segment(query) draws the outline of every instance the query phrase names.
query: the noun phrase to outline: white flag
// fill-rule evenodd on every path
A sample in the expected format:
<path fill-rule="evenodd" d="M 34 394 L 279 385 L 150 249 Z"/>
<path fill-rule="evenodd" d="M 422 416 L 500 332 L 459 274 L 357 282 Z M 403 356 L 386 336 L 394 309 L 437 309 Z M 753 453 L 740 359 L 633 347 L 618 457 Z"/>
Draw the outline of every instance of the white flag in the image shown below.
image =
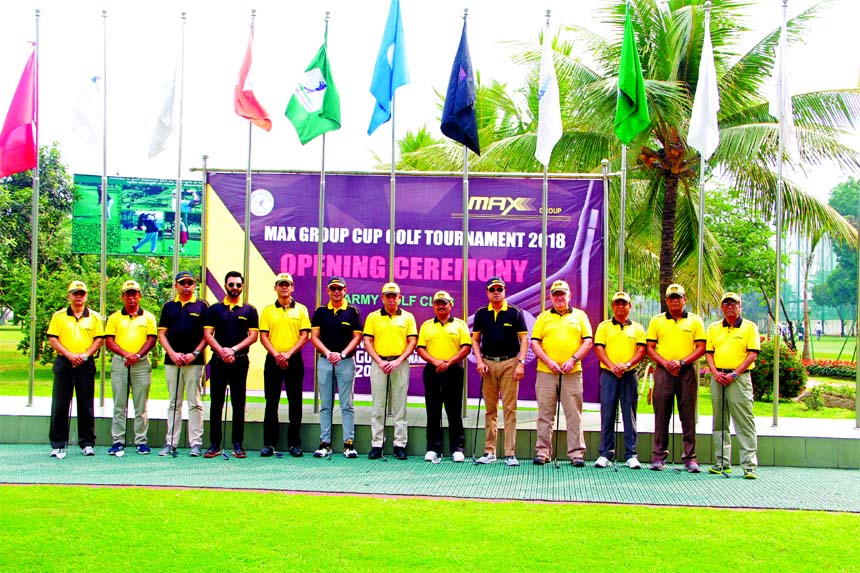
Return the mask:
<path fill-rule="evenodd" d="M 553 63 L 551 46 L 552 38 L 550 34 L 549 21 L 547 21 L 543 42 L 540 69 L 538 124 L 535 158 L 546 167 L 548 167 L 552 151 L 562 134 L 562 124 L 560 106 L 559 88 Z"/>
<path fill-rule="evenodd" d="M 769 104 L 769 112 L 779 123 L 779 134 L 784 146 L 785 152 L 790 161 L 794 163 L 800 163 L 800 153 L 794 125 L 792 103 L 788 79 L 786 24 L 784 19 L 783 21 L 776 58 L 774 85 L 774 93 Z M 782 162 L 782 156 L 778 159 Z"/>
<path fill-rule="evenodd" d="M 699 68 L 699 74 L 687 139 L 687 143 L 700 152 L 703 161 L 707 161 L 713 154 L 719 143 L 719 136 L 718 113 L 720 108 L 719 103 L 719 94 L 710 29 L 710 13 L 708 11 L 705 22 L 705 34 Z"/>
<path fill-rule="evenodd" d="M 72 129 L 73 134 L 86 144 L 97 146 L 101 141 L 103 116 L 102 112 L 103 106 L 102 88 L 101 87 L 102 81 L 100 75 L 92 75 L 77 97 Z"/>
<path fill-rule="evenodd" d="M 166 82 L 164 92 L 164 101 L 154 129 L 149 148 L 149 158 L 152 158 L 166 148 L 169 138 L 175 132 L 174 119 L 174 109 L 176 78 L 176 69 L 172 77 Z"/>

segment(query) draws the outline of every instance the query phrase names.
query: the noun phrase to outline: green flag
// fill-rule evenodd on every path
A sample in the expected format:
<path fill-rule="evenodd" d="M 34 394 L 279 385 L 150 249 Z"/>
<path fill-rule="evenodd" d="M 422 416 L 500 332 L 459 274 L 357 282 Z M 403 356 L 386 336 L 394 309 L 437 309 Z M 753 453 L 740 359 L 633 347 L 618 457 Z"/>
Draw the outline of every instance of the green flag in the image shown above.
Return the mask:
<path fill-rule="evenodd" d="M 630 14 L 630 9 L 628 4 L 625 20 L 625 28 L 622 47 L 618 83 L 618 95 L 614 127 L 614 131 L 623 144 L 627 145 L 650 124 L 643 76 Z"/>
<path fill-rule="evenodd" d="M 320 135 L 341 128 L 339 95 L 333 81 L 327 55 L 327 43 L 324 42 L 298 82 L 286 109 L 285 114 L 295 128 L 302 145 Z"/>

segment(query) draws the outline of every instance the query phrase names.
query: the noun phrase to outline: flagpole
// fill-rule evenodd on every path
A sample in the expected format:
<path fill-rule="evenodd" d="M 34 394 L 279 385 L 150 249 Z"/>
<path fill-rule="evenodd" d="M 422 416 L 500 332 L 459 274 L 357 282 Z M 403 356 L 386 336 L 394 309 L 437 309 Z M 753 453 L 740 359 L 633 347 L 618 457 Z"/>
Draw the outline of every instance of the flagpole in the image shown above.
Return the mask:
<path fill-rule="evenodd" d="M 36 151 L 36 163 L 33 169 L 31 217 L 31 271 L 30 300 L 30 356 L 27 406 L 32 406 L 34 397 L 36 349 L 36 318 L 38 262 L 39 224 L 39 195 L 40 191 L 39 166 L 39 97 L 38 93 L 39 61 L 39 27 L 40 9 L 35 9 L 35 67 L 33 78 L 36 103 L 34 111 L 36 121 L 34 127 L 34 143 Z"/>
<path fill-rule="evenodd" d="M 103 27 L 103 80 L 102 103 L 103 107 L 102 136 L 102 174 L 101 183 L 102 187 L 101 216 L 100 281 L 100 314 L 103 322 L 106 318 L 106 292 L 107 224 L 107 217 L 109 198 L 109 194 L 107 170 L 107 89 L 108 85 L 107 78 L 107 11 L 102 9 Z M 100 408 L 105 406 L 105 370 L 106 352 L 102 351 L 100 355 Z"/>
<path fill-rule="evenodd" d="M 463 164 L 462 187 L 462 207 L 463 217 L 462 221 L 463 235 L 462 258 L 462 281 L 461 285 L 462 293 L 462 306 L 463 320 L 468 321 L 469 310 L 468 299 L 469 283 L 468 279 L 469 257 L 469 205 L 468 150 L 467 146 L 463 143 Z M 462 416 L 464 418 L 468 416 L 468 368 L 464 368 L 463 373 Z M 464 26 L 468 16 L 468 8 L 464 8 L 463 18 Z"/>
<path fill-rule="evenodd" d="M 177 158 L 177 174 L 176 189 L 174 222 L 173 275 L 176 276 L 179 271 L 179 261 L 181 245 L 180 237 L 181 229 L 182 163 L 182 140 L 183 118 L 184 74 L 184 59 L 185 37 L 186 12 L 182 11 L 181 16 L 180 49 L 179 64 L 179 105 L 178 145 Z"/>
<path fill-rule="evenodd" d="M 208 262 L 207 257 L 207 215 L 208 163 L 208 155 L 203 154 L 202 159 L 203 164 L 202 175 L 201 206 L 200 261 L 201 267 L 199 296 L 202 300 L 206 300 L 207 292 L 207 266 Z"/>
<path fill-rule="evenodd" d="M 248 127 L 248 141 L 247 160 L 246 179 L 244 203 L 244 240 L 243 263 L 243 278 L 244 282 L 243 297 L 243 303 L 247 303 L 248 299 L 249 285 L 250 235 L 250 198 L 252 183 L 251 164 L 252 134 L 253 122 L 249 118 Z M 254 23 L 256 10 L 252 8 L 250 26 L 252 38 L 254 31 Z"/>
<path fill-rule="evenodd" d="M 325 197 L 326 185 L 325 178 L 326 172 L 325 165 L 326 143 L 326 134 L 322 133 L 321 161 L 319 191 L 318 218 L 318 228 L 316 286 L 316 307 L 320 307 L 322 303 L 323 275 L 323 236 L 325 209 Z M 314 359 L 314 390 L 313 409 L 314 413 L 318 413 L 320 406 L 320 397 L 319 388 L 316 375 L 317 371 L 317 361 Z M 326 11 L 324 16 L 325 24 L 325 30 L 324 41 L 327 49 L 327 43 L 328 25 L 330 17 L 330 12 Z"/>
<path fill-rule="evenodd" d="M 706 158 L 700 153 L 699 195 L 698 232 L 697 280 L 697 313 L 700 317 L 703 316 L 703 291 L 704 243 L 704 215 L 705 203 L 704 199 L 705 191 L 705 176 Z M 710 34 L 710 18 L 711 2 L 708 0 L 705 4 L 705 29 L 707 34 Z M 698 368 L 697 370 L 697 379 L 698 377 Z"/>
<path fill-rule="evenodd" d="M 601 167 L 603 179 L 603 205 L 602 209 L 603 215 L 603 236 L 608 238 L 609 218 L 609 160 L 604 158 L 601 162 Z M 602 300 L 607 300 L 609 291 L 608 286 L 609 278 L 608 274 L 609 262 L 609 248 L 603 248 L 603 263 L 604 269 L 602 285 L 603 295 Z M 606 320 L 608 317 L 609 310 L 605 304 L 602 304 L 603 312 L 602 320 Z"/>
<path fill-rule="evenodd" d="M 785 149 L 785 143 L 781 127 L 786 118 L 780 117 L 778 162 L 777 171 L 776 232 L 776 269 L 774 319 L 775 323 L 773 389 L 773 427 L 777 427 L 779 420 L 779 377 L 780 359 L 779 352 L 781 332 L 780 323 L 780 298 L 782 248 L 783 204 L 783 164 Z M 787 0 L 782 0 L 783 11 L 782 18 L 781 42 L 785 40 L 786 24 Z M 783 102 L 785 95 L 782 91 L 786 88 L 784 80 L 781 76 L 779 90 L 780 101 Z M 780 56 L 780 65 L 784 69 L 784 62 L 785 55 L 783 52 Z M 785 111 L 783 105 L 783 116 Z"/>
<path fill-rule="evenodd" d="M 390 178 L 390 194 L 389 217 L 389 282 L 394 282 L 395 233 L 395 190 L 396 186 L 395 167 L 395 93 L 392 91 L 391 106 L 391 155 Z"/>
<path fill-rule="evenodd" d="M 618 291 L 624 291 L 625 250 L 626 226 L 626 197 L 627 175 L 627 146 L 622 144 L 620 179 L 620 201 L 619 224 L 618 253 Z M 608 227 L 604 232 L 608 233 Z M 604 272 L 608 272 L 608 268 Z"/>

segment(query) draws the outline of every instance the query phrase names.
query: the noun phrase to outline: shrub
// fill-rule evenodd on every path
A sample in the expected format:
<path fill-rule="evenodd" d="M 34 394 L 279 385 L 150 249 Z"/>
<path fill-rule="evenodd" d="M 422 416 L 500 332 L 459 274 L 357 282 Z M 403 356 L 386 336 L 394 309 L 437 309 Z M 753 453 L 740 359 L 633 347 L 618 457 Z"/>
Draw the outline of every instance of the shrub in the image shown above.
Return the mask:
<path fill-rule="evenodd" d="M 781 399 L 787 399 L 796 398 L 805 386 L 808 376 L 803 364 L 797 353 L 792 351 L 784 344 L 780 344 L 780 355 L 779 390 Z M 770 340 L 762 343 L 762 347 L 751 374 L 753 385 L 754 396 L 755 400 L 772 397 L 773 382 L 774 342 Z"/>
<path fill-rule="evenodd" d="M 808 410 L 819 411 L 823 409 L 825 405 L 822 396 L 821 387 L 817 386 L 812 388 L 810 392 L 803 400 L 804 403 Z"/>
<path fill-rule="evenodd" d="M 805 360 L 804 364 L 809 375 L 812 376 L 822 376 L 836 378 L 844 378 L 853 379 L 856 375 L 856 363 L 852 361 L 842 360 L 819 360 L 811 361 Z"/>

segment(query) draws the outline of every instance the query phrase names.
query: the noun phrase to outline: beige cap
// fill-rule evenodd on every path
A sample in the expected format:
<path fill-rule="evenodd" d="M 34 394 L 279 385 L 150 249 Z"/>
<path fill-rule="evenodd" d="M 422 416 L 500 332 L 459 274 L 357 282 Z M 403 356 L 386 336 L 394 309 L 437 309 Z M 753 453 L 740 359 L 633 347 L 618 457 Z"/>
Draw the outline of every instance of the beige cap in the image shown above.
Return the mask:
<path fill-rule="evenodd" d="M 390 283 L 385 283 L 382 288 L 382 294 L 401 294 L 400 288 L 398 284 L 392 282 Z"/>
<path fill-rule="evenodd" d="M 686 296 L 685 290 L 683 286 L 677 283 L 673 283 L 668 286 L 665 293 L 667 298 L 672 295 L 678 295 L 684 297 Z"/>
<path fill-rule="evenodd" d="M 614 304 L 615 301 L 622 300 L 628 302 L 626 303 L 631 303 L 631 299 L 629 295 L 625 292 L 621 291 L 617 291 L 613 296 L 611 300 Z"/>
<path fill-rule="evenodd" d="M 129 291 L 134 291 L 141 292 L 141 288 L 138 282 L 134 280 L 128 280 L 123 283 L 121 292 L 124 294 Z"/>
<path fill-rule="evenodd" d="M 439 291 L 434 294 L 433 299 L 434 303 L 441 300 L 449 303 L 453 303 L 454 301 L 453 297 L 449 293 L 445 291 Z"/>
<path fill-rule="evenodd" d="M 567 282 L 563 280 L 558 280 L 553 282 L 550 289 L 550 293 L 553 294 L 557 292 L 563 292 L 568 293 L 570 292 L 570 288 Z"/>
<path fill-rule="evenodd" d="M 88 293 L 88 289 L 85 283 L 81 281 L 71 281 L 68 286 L 68 292 L 83 291 Z"/>

